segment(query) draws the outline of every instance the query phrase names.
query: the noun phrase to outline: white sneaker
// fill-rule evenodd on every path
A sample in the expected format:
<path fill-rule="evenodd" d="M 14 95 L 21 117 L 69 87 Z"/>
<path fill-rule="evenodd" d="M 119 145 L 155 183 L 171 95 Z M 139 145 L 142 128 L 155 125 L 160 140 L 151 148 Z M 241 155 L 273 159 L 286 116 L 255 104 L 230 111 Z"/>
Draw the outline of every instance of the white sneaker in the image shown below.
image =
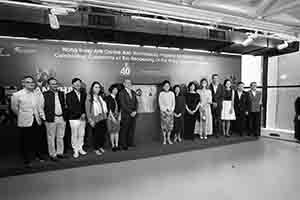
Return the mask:
<path fill-rule="evenodd" d="M 82 155 L 86 155 L 88 153 L 86 152 L 82 149 L 78 151 L 80 152 L 79 153 Z"/>
<path fill-rule="evenodd" d="M 98 155 L 102 155 L 102 154 L 100 150 L 95 150 L 95 153 Z"/>
<path fill-rule="evenodd" d="M 79 155 L 78 151 L 75 151 L 73 155 L 74 158 L 78 158 L 79 156 Z"/>
<path fill-rule="evenodd" d="M 99 148 L 99 151 L 103 153 L 106 151 L 102 148 Z"/>

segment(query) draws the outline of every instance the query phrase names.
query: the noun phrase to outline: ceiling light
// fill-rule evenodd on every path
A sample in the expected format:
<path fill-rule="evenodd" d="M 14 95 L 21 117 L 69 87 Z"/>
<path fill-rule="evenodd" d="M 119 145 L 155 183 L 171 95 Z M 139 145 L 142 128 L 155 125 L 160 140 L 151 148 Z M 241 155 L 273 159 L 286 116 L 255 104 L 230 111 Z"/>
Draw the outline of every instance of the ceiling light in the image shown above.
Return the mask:
<path fill-rule="evenodd" d="M 286 41 L 284 41 L 284 43 L 277 45 L 277 49 L 280 50 L 287 48 L 289 45 L 290 44 Z"/>
<path fill-rule="evenodd" d="M 257 30 L 254 34 L 252 33 L 249 34 L 247 39 L 241 43 L 243 46 L 247 46 L 251 44 L 257 37 L 258 39 L 258 34 Z"/>
<path fill-rule="evenodd" d="M 242 43 L 243 46 L 247 46 L 251 44 L 254 40 L 254 38 L 250 37 L 249 37 L 244 41 Z"/>
<path fill-rule="evenodd" d="M 68 13 L 68 11 L 64 8 L 58 7 L 56 8 L 51 8 L 50 10 L 51 14 L 56 15 L 67 15 Z"/>
<path fill-rule="evenodd" d="M 48 14 L 50 26 L 51 28 L 56 30 L 60 28 L 60 24 L 59 24 L 57 16 L 54 14 L 50 13 Z"/>

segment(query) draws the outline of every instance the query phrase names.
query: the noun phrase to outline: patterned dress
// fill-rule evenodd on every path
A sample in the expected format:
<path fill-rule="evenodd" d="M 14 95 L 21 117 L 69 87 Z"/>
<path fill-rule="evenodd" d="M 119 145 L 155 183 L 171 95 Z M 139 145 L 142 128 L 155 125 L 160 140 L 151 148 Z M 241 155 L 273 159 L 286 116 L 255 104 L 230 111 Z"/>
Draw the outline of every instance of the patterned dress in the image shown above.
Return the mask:
<path fill-rule="evenodd" d="M 159 95 L 159 101 L 161 121 L 161 128 L 163 132 L 170 132 L 173 130 L 174 122 L 174 112 L 173 114 L 175 107 L 175 97 L 174 93 L 170 91 L 169 92 L 161 91 Z"/>
<path fill-rule="evenodd" d="M 200 100 L 201 104 L 199 112 L 200 117 L 199 126 L 199 132 L 201 136 L 205 130 L 206 135 L 212 135 L 212 117 L 211 108 L 210 104 L 212 103 L 212 95 L 210 90 L 206 89 L 202 90 L 201 89 L 199 93 L 200 95 Z"/>

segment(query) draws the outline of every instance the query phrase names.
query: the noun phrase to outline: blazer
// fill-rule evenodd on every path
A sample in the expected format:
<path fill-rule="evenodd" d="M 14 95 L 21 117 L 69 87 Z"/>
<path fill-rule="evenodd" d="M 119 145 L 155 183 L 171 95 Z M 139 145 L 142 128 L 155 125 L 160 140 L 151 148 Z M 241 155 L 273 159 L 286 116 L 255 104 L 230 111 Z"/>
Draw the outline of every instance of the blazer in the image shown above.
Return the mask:
<path fill-rule="evenodd" d="M 212 101 L 213 103 L 217 103 L 219 107 L 220 106 L 222 105 L 223 98 L 223 94 L 224 88 L 222 84 L 218 84 L 217 90 L 216 92 L 214 91 L 212 83 L 209 85 L 209 89 L 211 90 L 212 97 Z"/>
<path fill-rule="evenodd" d="M 44 105 L 45 117 L 47 122 L 54 122 L 55 118 L 55 93 L 50 90 L 47 91 L 43 93 L 44 99 Z M 58 91 L 58 96 L 62 111 L 62 117 L 65 119 L 63 120 L 67 120 L 67 112 L 66 107 L 65 96 L 64 92 Z"/>
<path fill-rule="evenodd" d="M 245 113 L 250 111 L 248 111 L 249 109 L 250 102 L 249 98 L 249 94 L 247 92 L 243 91 L 241 97 L 242 98 L 239 98 L 237 90 L 235 93 L 234 104 L 234 109 L 236 114 L 245 114 Z"/>
<path fill-rule="evenodd" d="M 295 107 L 295 112 L 297 118 L 300 114 L 300 97 L 297 97 L 297 98 L 294 105 Z"/>
<path fill-rule="evenodd" d="M 262 93 L 260 91 L 256 91 L 256 95 L 254 97 L 253 95 L 251 91 L 251 90 L 248 92 L 249 96 L 250 103 L 249 108 L 249 112 L 259 112 L 261 111 L 262 97 Z"/>
<path fill-rule="evenodd" d="M 43 108 L 44 106 L 44 99 L 42 93 L 36 90 L 35 91 L 31 93 L 26 90 L 27 89 L 23 89 L 19 91 L 15 93 L 14 93 L 11 99 L 11 108 L 13 112 L 17 115 L 17 119 L 18 127 L 31 127 L 35 118 L 38 124 L 42 124 L 42 119 L 45 119 L 45 116 Z"/>
<path fill-rule="evenodd" d="M 132 112 L 137 111 L 138 102 L 137 101 L 136 93 L 132 90 L 131 89 L 132 98 L 131 98 L 126 90 L 127 89 L 122 89 L 119 94 L 119 98 L 120 108 L 122 113 L 122 117 L 128 117 Z"/>
<path fill-rule="evenodd" d="M 77 95 L 73 89 L 72 91 L 67 94 L 66 97 L 67 112 L 68 118 L 69 120 L 73 120 L 80 119 L 81 115 L 86 113 L 85 108 L 86 93 L 82 92 L 80 92 L 81 95 L 80 102 Z"/>

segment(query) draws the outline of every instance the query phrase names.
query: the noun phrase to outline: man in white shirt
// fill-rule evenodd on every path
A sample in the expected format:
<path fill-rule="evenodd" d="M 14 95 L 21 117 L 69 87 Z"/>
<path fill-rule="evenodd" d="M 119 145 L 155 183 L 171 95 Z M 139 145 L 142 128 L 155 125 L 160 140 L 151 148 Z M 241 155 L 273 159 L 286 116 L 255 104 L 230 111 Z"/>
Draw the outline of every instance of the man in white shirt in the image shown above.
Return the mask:
<path fill-rule="evenodd" d="M 219 83 L 219 75 L 217 74 L 213 74 L 212 77 L 212 82 L 209 86 L 210 91 L 211 89 L 212 97 L 212 103 L 211 108 L 213 120 L 213 132 L 214 136 L 218 138 L 221 133 L 221 112 L 222 108 L 223 92 L 224 89 L 222 84 Z"/>
<path fill-rule="evenodd" d="M 11 101 L 11 106 L 12 110 L 17 116 L 17 123 L 21 133 L 22 141 L 22 151 L 24 159 L 25 164 L 30 165 L 32 160 L 37 156 L 41 158 L 41 150 L 40 145 L 41 141 L 39 141 L 41 132 L 39 127 L 40 127 L 45 119 L 45 115 L 43 110 L 44 100 L 42 94 L 36 91 L 36 84 L 32 76 L 27 76 L 23 79 L 22 83 L 24 87 L 23 89 L 13 94 Z"/>
<path fill-rule="evenodd" d="M 67 106 L 68 114 L 71 130 L 71 140 L 73 151 L 73 157 L 78 159 L 79 155 L 79 154 L 84 155 L 88 154 L 83 150 L 85 132 L 86 122 L 86 114 L 85 107 L 86 93 L 81 92 L 82 82 L 79 78 L 73 78 L 72 81 L 73 91 L 69 92 L 66 96 L 66 102 Z"/>
<path fill-rule="evenodd" d="M 240 136 L 242 136 L 247 132 L 246 127 L 247 118 L 249 110 L 249 97 L 248 93 L 244 91 L 244 84 L 243 82 L 239 82 L 237 85 L 237 90 L 235 93 L 234 108 L 236 116 L 236 120 L 234 122 L 234 128 Z"/>

